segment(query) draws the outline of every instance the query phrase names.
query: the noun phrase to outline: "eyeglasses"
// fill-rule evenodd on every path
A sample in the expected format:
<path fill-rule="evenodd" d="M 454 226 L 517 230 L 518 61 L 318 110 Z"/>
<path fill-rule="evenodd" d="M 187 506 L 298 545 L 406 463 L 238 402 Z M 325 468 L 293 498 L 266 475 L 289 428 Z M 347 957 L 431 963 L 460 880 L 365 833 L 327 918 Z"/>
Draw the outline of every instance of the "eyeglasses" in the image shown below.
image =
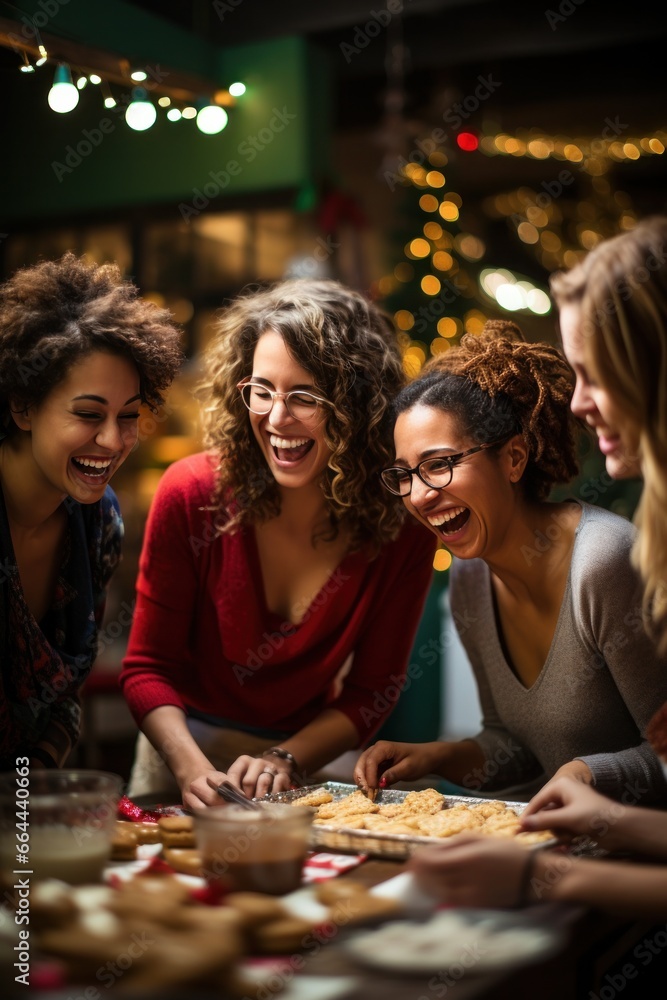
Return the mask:
<path fill-rule="evenodd" d="M 304 422 L 311 422 L 321 417 L 323 407 L 332 405 L 329 401 L 319 396 L 304 390 L 293 390 L 286 393 L 282 393 L 274 390 L 261 383 L 243 380 L 237 385 L 244 403 L 250 411 L 257 414 L 266 415 L 272 410 L 276 398 L 282 399 L 288 412 L 294 419 Z"/>
<path fill-rule="evenodd" d="M 408 496 L 412 491 L 413 475 L 417 475 L 421 482 L 432 489 L 441 490 L 450 485 L 453 475 L 454 469 L 460 461 L 472 455 L 502 443 L 504 443 L 500 441 L 477 446 L 455 455 L 433 457 L 425 459 L 412 469 L 408 469 L 401 467 L 392 467 L 381 471 L 381 478 L 384 485 L 389 491 L 398 496 Z"/>

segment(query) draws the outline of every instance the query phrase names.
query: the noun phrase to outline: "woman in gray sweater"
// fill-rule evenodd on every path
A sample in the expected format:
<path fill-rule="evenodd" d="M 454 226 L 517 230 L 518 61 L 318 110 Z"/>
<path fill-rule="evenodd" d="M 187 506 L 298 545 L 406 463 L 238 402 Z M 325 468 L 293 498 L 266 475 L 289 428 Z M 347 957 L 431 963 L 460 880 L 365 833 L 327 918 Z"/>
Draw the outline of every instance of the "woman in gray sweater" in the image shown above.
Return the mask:
<path fill-rule="evenodd" d="M 576 499 L 553 504 L 547 498 L 553 484 L 568 481 L 576 471 L 574 421 L 569 408 L 573 383 L 570 369 L 555 347 L 521 342 L 515 324 L 492 320 L 481 337 L 465 336 L 460 346 L 431 361 L 416 380 L 399 394 L 395 408 L 395 466 L 382 474 L 385 485 L 401 497 L 411 514 L 430 528 L 455 557 L 450 588 L 452 613 L 476 678 L 483 713 L 482 730 L 463 741 L 414 744 L 380 741 L 364 752 L 354 771 L 361 787 L 376 787 L 381 764 L 387 785 L 433 773 L 479 794 L 512 793 L 511 798 L 526 798 L 549 779 L 567 774 L 627 803 L 667 800 L 667 787 L 658 758 L 644 736 L 647 723 L 667 697 L 667 671 L 642 626 L 642 584 L 629 559 L 637 530 L 624 518 Z"/>
<path fill-rule="evenodd" d="M 558 303 L 564 350 L 578 378 L 571 408 L 596 431 L 609 475 L 615 478 L 640 470 L 645 489 L 635 518 L 639 528 L 633 557 L 639 564 L 644 586 L 645 624 L 661 650 L 667 648 L 667 401 L 667 215 L 647 218 L 630 231 L 599 244 L 574 270 L 552 277 L 552 289 Z M 418 881 L 430 891 L 456 906 L 504 906 L 546 900 L 585 904 L 629 915 L 667 918 L 667 811 L 619 804 L 569 776 L 550 781 L 533 799 L 521 817 L 525 830 L 556 829 L 572 835 L 587 834 L 609 851 L 631 852 L 655 863 L 573 858 L 551 851 L 529 852 L 512 842 L 462 835 L 415 855 L 413 866 Z M 647 726 L 647 733 L 667 775 L 667 707 L 664 703 Z M 643 660 L 630 663 L 641 683 L 650 684 Z"/>

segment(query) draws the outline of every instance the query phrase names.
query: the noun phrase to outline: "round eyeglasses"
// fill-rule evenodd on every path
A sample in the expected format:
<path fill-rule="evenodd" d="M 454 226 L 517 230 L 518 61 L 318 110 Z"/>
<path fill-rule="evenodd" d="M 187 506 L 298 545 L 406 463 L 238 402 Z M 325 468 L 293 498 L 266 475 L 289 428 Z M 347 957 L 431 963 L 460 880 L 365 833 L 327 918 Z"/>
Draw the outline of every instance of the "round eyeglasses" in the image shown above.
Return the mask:
<path fill-rule="evenodd" d="M 422 461 L 418 465 L 411 469 L 400 467 L 392 467 L 381 471 L 381 479 L 385 487 L 393 494 L 404 497 L 410 495 L 415 474 L 423 484 L 432 489 L 441 490 L 450 485 L 455 468 L 460 461 L 472 455 L 502 443 L 499 441 L 477 446 L 458 454 L 428 458 Z"/>
<path fill-rule="evenodd" d="M 272 409 L 276 398 L 282 399 L 288 412 L 294 419 L 304 422 L 312 422 L 322 417 L 324 407 L 332 405 L 329 401 L 308 391 L 302 390 L 292 390 L 286 393 L 282 393 L 272 389 L 262 383 L 244 380 L 237 385 L 244 403 L 251 412 L 261 415 L 267 415 Z"/>

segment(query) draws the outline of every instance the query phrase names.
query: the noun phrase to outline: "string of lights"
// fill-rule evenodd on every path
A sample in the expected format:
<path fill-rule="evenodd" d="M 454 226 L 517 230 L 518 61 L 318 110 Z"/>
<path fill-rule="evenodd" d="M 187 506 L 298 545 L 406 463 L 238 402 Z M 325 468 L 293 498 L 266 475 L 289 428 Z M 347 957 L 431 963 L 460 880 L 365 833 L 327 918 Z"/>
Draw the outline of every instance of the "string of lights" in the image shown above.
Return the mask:
<path fill-rule="evenodd" d="M 483 240 L 466 232 L 453 233 L 450 228 L 459 221 L 463 203 L 461 195 L 450 189 L 444 172 L 449 160 L 443 151 L 434 151 L 427 157 L 420 155 L 420 162 L 405 162 L 400 172 L 403 185 L 417 190 L 419 208 L 423 214 L 421 231 L 403 245 L 403 260 L 377 282 L 373 293 L 384 300 L 400 293 L 400 285 L 418 284 L 424 306 L 397 309 L 392 315 L 401 334 L 404 368 L 412 378 L 429 357 L 447 351 L 466 332 L 478 334 L 484 326 L 487 308 L 505 313 L 547 315 L 552 307 L 549 295 L 538 283 L 505 267 L 480 267 L 487 252 Z M 548 273 L 573 266 L 602 239 L 635 226 L 638 217 L 629 194 L 614 187 L 608 174 L 614 164 L 632 164 L 643 159 L 663 155 L 667 146 L 667 129 L 660 128 L 622 139 L 623 124 L 608 120 L 600 135 L 575 138 L 527 128 L 516 132 L 458 133 L 456 143 L 463 152 L 562 161 L 575 166 L 537 187 L 528 184 L 485 198 L 480 205 L 487 217 L 505 221 L 513 234 L 531 251 Z M 448 289 L 456 288 L 456 308 L 448 308 Z M 463 299 L 476 300 L 464 306 Z M 424 315 L 432 321 L 425 325 Z"/>
<path fill-rule="evenodd" d="M 246 91 L 245 85 L 237 80 L 225 89 L 207 80 L 162 66 L 140 66 L 139 61 L 82 45 L 60 37 L 40 34 L 39 28 L 33 25 L 28 36 L 23 23 L 0 16 L 0 45 L 13 50 L 17 56 L 17 70 L 30 75 L 45 66 L 54 66 L 53 82 L 47 94 L 48 106 L 57 114 L 68 114 L 79 105 L 81 93 L 88 85 L 99 89 L 104 107 L 108 109 L 121 105 L 125 107 L 125 122 L 134 131 L 145 131 L 153 126 L 162 111 L 170 122 L 194 119 L 197 127 L 203 134 L 214 135 L 222 131 L 228 123 L 228 111 Z"/>
<path fill-rule="evenodd" d="M 614 162 L 635 161 L 643 157 L 660 155 L 664 154 L 667 143 L 667 129 L 661 128 L 645 134 L 626 138 L 622 136 L 627 126 L 618 121 L 606 119 L 599 135 L 584 137 L 570 137 L 562 135 L 550 135 L 536 129 L 523 129 L 513 133 L 502 132 L 483 134 L 478 141 L 479 150 L 488 156 L 502 156 L 526 157 L 538 160 L 556 159 L 579 165 L 581 169 L 594 176 L 606 173 Z"/>

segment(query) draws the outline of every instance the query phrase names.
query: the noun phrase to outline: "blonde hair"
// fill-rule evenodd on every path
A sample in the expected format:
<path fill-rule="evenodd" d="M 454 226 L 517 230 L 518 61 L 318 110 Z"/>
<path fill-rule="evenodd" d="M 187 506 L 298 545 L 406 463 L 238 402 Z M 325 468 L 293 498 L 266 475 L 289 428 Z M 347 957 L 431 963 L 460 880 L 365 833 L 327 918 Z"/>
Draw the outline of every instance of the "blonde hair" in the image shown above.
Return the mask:
<path fill-rule="evenodd" d="M 557 300 L 574 289 L 579 298 L 566 300 L 581 303 L 581 325 L 586 361 L 594 377 L 614 395 L 638 430 L 644 489 L 635 517 L 639 532 L 632 557 L 644 578 L 644 615 L 661 634 L 659 643 L 661 652 L 667 652 L 667 216 L 652 216 L 642 221 L 631 231 L 602 242 L 565 278 L 552 279 L 552 288 L 557 289 Z"/>
<path fill-rule="evenodd" d="M 325 439 L 332 453 L 320 483 L 330 522 L 330 537 L 335 537 L 343 521 L 350 533 L 352 550 L 369 542 L 374 550 L 396 537 L 406 515 L 402 505 L 394 504 L 381 485 L 380 472 L 391 460 L 390 406 L 393 399 L 406 381 L 396 332 L 389 317 L 360 294 L 333 280 L 291 279 L 260 290 L 249 288 L 220 313 L 216 334 L 205 356 L 205 376 L 200 386 L 206 445 L 216 452 L 220 460 L 213 507 L 222 514 L 220 531 L 232 531 L 241 526 L 262 522 L 280 513 L 280 494 L 251 429 L 248 413 L 236 384 L 251 373 L 255 346 L 263 333 L 270 330 L 280 333 L 291 356 L 311 374 L 319 393 L 333 405 L 325 410 Z"/>

